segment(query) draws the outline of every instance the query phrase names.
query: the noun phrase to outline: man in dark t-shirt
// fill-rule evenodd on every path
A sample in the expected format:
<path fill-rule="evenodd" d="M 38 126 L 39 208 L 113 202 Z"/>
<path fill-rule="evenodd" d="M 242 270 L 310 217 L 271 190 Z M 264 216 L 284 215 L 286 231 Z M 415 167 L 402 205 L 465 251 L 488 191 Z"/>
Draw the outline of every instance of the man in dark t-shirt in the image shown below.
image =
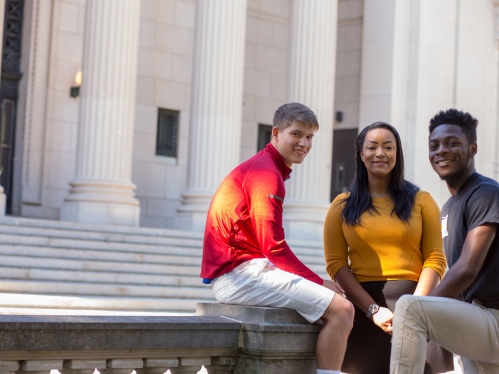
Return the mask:
<path fill-rule="evenodd" d="M 398 301 L 393 319 L 393 330 L 391 364 L 391 373 L 423 373 L 424 367 L 427 339 L 434 341 L 450 351 L 460 356 L 464 373 L 499 373 L 499 183 L 475 172 L 474 158 L 477 152 L 477 142 L 476 129 L 478 121 L 469 114 L 453 109 L 437 113 L 431 120 L 429 130 L 429 158 L 434 170 L 446 183 L 451 195 L 442 210 L 442 236 L 449 269 L 440 283 L 428 297 L 404 296 Z"/>

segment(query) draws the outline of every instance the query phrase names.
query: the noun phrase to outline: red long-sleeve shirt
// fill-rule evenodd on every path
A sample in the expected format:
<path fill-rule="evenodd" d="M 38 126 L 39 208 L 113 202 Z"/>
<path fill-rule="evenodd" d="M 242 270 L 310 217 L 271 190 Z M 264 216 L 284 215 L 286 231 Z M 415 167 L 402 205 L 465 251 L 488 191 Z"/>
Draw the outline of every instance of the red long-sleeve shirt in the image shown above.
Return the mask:
<path fill-rule="evenodd" d="M 270 142 L 264 149 L 248 160 L 236 167 L 221 183 L 212 201 L 208 214 L 204 238 L 201 277 L 207 279 L 215 278 L 229 272 L 244 261 L 267 257 L 276 267 L 303 277 L 322 286 L 323 280 L 300 261 L 294 254 L 286 242 L 282 222 L 283 204 L 285 193 L 284 180 L 288 178 L 291 171 L 280 154 Z"/>

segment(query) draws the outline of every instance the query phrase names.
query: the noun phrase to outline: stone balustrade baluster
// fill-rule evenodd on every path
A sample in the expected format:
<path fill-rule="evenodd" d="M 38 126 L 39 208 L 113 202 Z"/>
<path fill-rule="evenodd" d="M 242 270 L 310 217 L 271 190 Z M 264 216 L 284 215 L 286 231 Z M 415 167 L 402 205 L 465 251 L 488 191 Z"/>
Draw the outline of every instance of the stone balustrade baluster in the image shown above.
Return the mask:
<path fill-rule="evenodd" d="M 134 370 L 143 368 L 143 360 L 135 358 L 133 359 L 125 359 L 119 358 L 121 359 L 108 359 L 106 362 L 106 368 L 102 370 L 99 370 L 101 374 L 130 374 Z"/>
<path fill-rule="evenodd" d="M 168 369 L 175 368 L 179 366 L 179 362 L 178 358 L 173 358 L 145 358 L 143 361 L 143 369 L 136 369 L 136 374 L 161 374 L 165 373 Z"/>
<path fill-rule="evenodd" d="M 50 374 L 50 370 L 63 370 L 63 360 L 27 360 L 20 363 L 20 368 L 16 373 L 23 374 Z"/>
<path fill-rule="evenodd" d="M 20 369 L 20 362 L 18 361 L 9 360 L 7 361 L 0 361 L 0 374 L 4 374 L 16 372 Z"/>
<path fill-rule="evenodd" d="M 93 374 L 96 368 L 99 371 L 106 368 L 106 359 L 100 359 L 98 360 L 64 360 L 63 369 L 59 371 L 63 374 Z"/>

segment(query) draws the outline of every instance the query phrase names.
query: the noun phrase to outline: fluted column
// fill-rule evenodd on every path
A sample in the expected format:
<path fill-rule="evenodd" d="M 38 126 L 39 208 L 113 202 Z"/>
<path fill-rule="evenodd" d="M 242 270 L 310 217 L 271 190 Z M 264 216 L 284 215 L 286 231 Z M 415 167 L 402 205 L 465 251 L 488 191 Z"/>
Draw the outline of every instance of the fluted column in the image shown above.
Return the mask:
<path fill-rule="evenodd" d="M 292 34 L 289 82 L 289 100 L 302 103 L 310 107 L 317 115 L 320 127 L 314 138 L 312 147 L 303 164 L 294 166 L 291 178 L 287 185 L 284 219 L 285 230 L 287 238 L 319 240 L 322 238 L 323 222 L 330 202 L 334 93 L 337 17 L 337 0 L 294 0 L 292 4 Z"/>
<path fill-rule="evenodd" d="M 86 0 L 85 35 L 83 54 L 83 79 L 81 89 L 77 153 L 76 176 L 70 183 L 71 189 L 61 209 L 61 220 L 137 226 L 139 221 L 139 201 L 133 197 L 135 186 L 131 181 L 133 126 L 134 116 L 139 23 L 140 19 L 140 0 Z"/>
<path fill-rule="evenodd" d="M 189 160 L 187 182 L 187 188 L 183 196 L 183 204 L 178 212 L 177 227 L 183 229 L 204 230 L 207 211 L 214 193 L 223 179 L 239 161 L 242 108 L 242 91 L 244 59 L 246 12 L 246 0 L 197 0 L 196 35 L 194 57 L 194 65 L 189 142 Z"/>

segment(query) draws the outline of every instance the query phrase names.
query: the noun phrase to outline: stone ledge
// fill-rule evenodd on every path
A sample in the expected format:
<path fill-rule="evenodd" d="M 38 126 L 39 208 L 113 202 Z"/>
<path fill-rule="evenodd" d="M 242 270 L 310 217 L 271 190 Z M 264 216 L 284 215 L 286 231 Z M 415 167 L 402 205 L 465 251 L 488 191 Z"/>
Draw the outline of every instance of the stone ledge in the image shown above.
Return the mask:
<path fill-rule="evenodd" d="M 315 373 L 315 344 L 321 325 L 310 324 L 293 310 L 205 303 L 198 305 L 197 314 L 192 316 L 18 316 L 0 315 L 0 362 L 19 365 L 20 369 L 11 371 L 20 374 L 24 369 L 37 364 L 43 371 L 56 368 L 53 362 L 57 361 L 57 367 L 64 365 L 66 372 L 81 363 L 73 360 L 85 360 L 85 365 L 104 360 L 107 364 L 105 371 L 120 370 L 120 374 L 130 374 L 132 366 L 143 374 L 163 374 L 170 365 L 173 374 L 196 373 L 200 368 L 195 366 L 203 362 L 211 374 L 270 374 L 286 372 Z M 117 368 L 124 359 L 129 361 L 127 368 Z"/>

